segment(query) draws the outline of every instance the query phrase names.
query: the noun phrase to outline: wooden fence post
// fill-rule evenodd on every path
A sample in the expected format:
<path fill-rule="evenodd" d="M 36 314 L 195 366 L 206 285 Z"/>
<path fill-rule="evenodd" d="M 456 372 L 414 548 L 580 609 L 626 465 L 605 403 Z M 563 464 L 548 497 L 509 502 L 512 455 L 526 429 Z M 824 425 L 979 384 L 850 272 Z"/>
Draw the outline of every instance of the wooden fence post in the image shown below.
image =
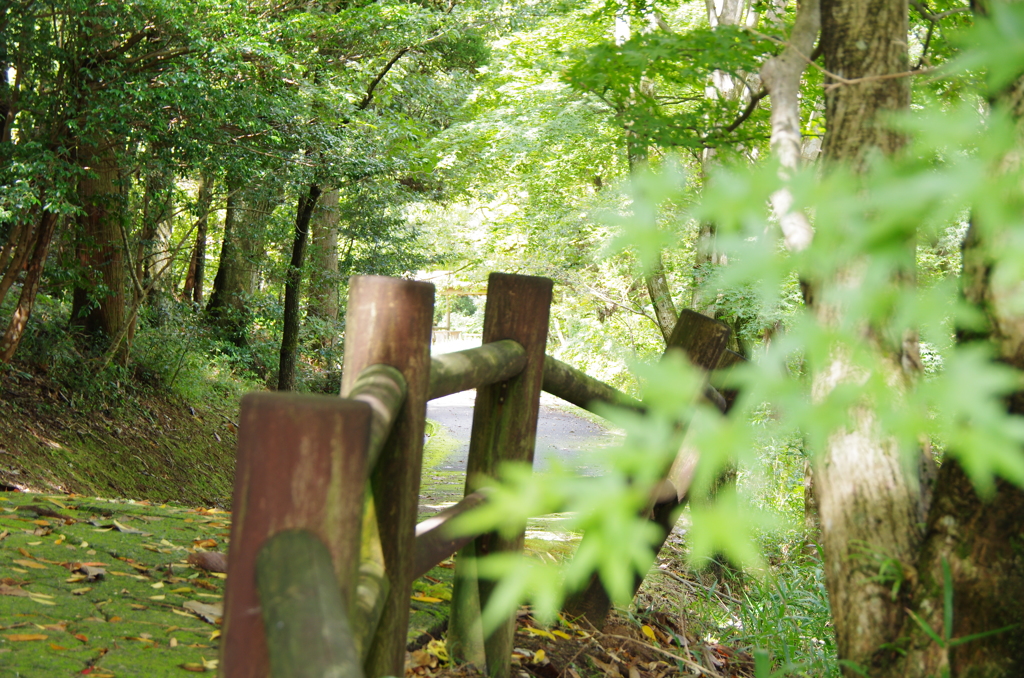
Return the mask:
<path fill-rule="evenodd" d="M 345 351 L 341 396 L 347 397 L 362 369 L 375 364 L 385 364 L 400 370 L 407 383 L 407 397 L 371 476 L 384 560 L 390 585 L 382 616 L 365 662 L 366 676 L 403 676 L 411 591 L 411 572 L 415 555 L 415 527 L 417 519 L 427 396 L 430 368 L 430 343 L 433 315 L 434 285 L 427 283 L 376 276 L 359 276 L 351 279 L 346 328 Z"/>
<path fill-rule="evenodd" d="M 484 344 L 509 339 L 518 342 L 526 351 L 526 365 L 520 374 L 505 381 L 479 388 L 477 392 L 467 469 L 466 495 L 474 492 L 496 475 L 500 462 L 511 461 L 532 463 L 533 457 L 553 282 L 546 278 L 492 273 L 489 278 L 483 335 Z M 473 558 L 503 551 L 522 551 L 525 533 L 508 540 L 492 532 L 480 537 L 461 551 L 457 560 L 449 630 L 449 651 L 457 658 L 478 663 L 485 658 L 488 674 L 493 678 L 505 678 L 509 675 L 516 615 L 480 644 L 479 609 L 485 605 L 496 583 L 476 580 Z"/>
<path fill-rule="evenodd" d="M 256 581 L 257 553 L 268 538 L 289 529 L 307 530 L 320 539 L 331 554 L 346 614 L 353 606 L 360 547 L 360 534 L 371 412 L 368 404 L 324 396 L 291 394 L 255 393 L 242 399 L 233 501 L 233 514 L 221 658 L 222 674 L 228 678 L 265 678 L 270 675 L 268 651 Z"/>

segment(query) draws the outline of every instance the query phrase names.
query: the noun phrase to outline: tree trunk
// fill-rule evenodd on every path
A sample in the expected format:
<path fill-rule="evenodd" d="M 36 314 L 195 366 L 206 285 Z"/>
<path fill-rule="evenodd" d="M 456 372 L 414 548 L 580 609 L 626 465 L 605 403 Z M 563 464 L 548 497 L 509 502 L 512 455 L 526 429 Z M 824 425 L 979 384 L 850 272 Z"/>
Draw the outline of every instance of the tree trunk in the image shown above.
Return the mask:
<path fill-rule="evenodd" d="M 170 219 L 173 211 L 173 176 L 165 170 L 157 170 L 147 178 L 143 214 L 143 227 L 139 238 L 136 277 L 141 283 L 143 289 L 136 289 L 133 305 L 147 303 L 154 313 L 156 322 L 160 323 L 169 317 L 169 293 L 162 278 L 168 267 L 172 256 L 170 249 L 173 225 Z M 129 333 L 129 345 L 134 331 Z"/>
<path fill-rule="evenodd" d="M 125 321 L 125 301 L 126 273 L 120 221 L 123 217 L 123 197 L 118 185 L 119 171 L 113 145 L 107 143 L 98 148 L 82 147 L 80 157 L 91 173 L 79 182 L 79 196 L 85 213 L 80 219 L 80 231 L 77 249 L 87 287 L 76 287 L 73 298 L 72 322 L 81 326 L 90 334 L 104 333 L 108 341 L 119 333 Z"/>
<path fill-rule="evenodd" d="M 48 212 L 43 212 L 40 225 L 34 231 L 35 237 L 31 247 L 32 255 L 25 268 L 26 273 L 18 303 L 5 333 L 0 340 L 0 363 L 9 363 L 16 351 L 24 334 L 25 327 L 30 316 L 39 287 L 42 272 L 58 220 L 58 215 Z"/>
<path fill-rule="evenodd" d="M 313 216 L 310 281 L 308 314 L 327 321 L 337 321 L 340 307 L 338 280 L 339 198 L 340 192 L 337 188 L 323 193 Z"/>
<path fill-rule="evenodd" d="M 259 276 L 259 263 L 264 254 L 263 243 L 266 225 L 278 201 L 277 197 L 270 199 L 251 194 L 241 195 L 236 184 L 229 182 L 223 241 L 218 268 L 206 312 L 224 338 L 241 347 L 246 345 L 249 320 L 248 300 L 256 290 Z"/>
<path fill-rule="evenodd" d="M 200 183 L 197 204 L 198 217 L 196 224 L 196 237 L 184 286 L 183 297 L 191 299 L 196 306 L 201 306 L 204 295 L 206 250 L 209 219 L 213 197 L 213 178 L 208 174 L 203 174 Z"/>
<path fill-rule="evenodd" d="M 317 185 L 311 184 L 306 195 L 300 197 L 296 216 L 295 233 L 290 264 L 286 279 L 282 342 L 280 353 L 278 391 L 294 391 L 295 381 L 295 368 L 300 326 L 300 291 L 303 265 L 308 237 L 310 220 L 322 190 Z"/>
<path fill-rule="evenodd" d="M 678 314 L 672 299 L 670 290 L 665 274 L 661 256 L 659 252 L 657 262 L 647 274 L 645 280 L 649 295 L 653 305 L 657 322 L 666 343 L 670 340 L 678 319 Z"/>
<path fill-rule="evenodd" d="M 814 482 L 819 505 L 826 580 L 840 659 L 846 662 L 845 675 L 860 675 L 851 664 L 874 676 L 895 660 L 894 644 L 906 621 L 904 590 L 896 588 L 913 570 L 921 539 L 922 497 L 915 479 L 907 477 L 896 444 L 877 435 L 875 413 L 866 407 L 855 409 L 850 430 L 836 432 L 815 459 Z M 906 71 L 907 59 L 908 11 L 906 0 L 823 0 L 821 7 L 822 42 L 826 70 L 847 79 L 889 75 Z M 832 164 L 847 163 L 860 170 L 869 152 L 893 153 L 902 139 L 882 126 L 878 114 L 909 108 L 908 78 L 892 77 L 844 85 L 826 81 L 827 134 L 824 144 L 826 161 Z M 814 377 L 814 388 L 818 398 L 843 383 L 857 378 L 845 357 L 837 352 L 834 361 Z M 899 382 L 898 349 L 876 342 L 876 348 L 894 372 L 889 378 Z M 843 288 L 858 285 L 857 274 L 845 274 L 821 284 Z M 819 305 L 815 309 L 820 321 L 829 325 L 842 309 Z"/>

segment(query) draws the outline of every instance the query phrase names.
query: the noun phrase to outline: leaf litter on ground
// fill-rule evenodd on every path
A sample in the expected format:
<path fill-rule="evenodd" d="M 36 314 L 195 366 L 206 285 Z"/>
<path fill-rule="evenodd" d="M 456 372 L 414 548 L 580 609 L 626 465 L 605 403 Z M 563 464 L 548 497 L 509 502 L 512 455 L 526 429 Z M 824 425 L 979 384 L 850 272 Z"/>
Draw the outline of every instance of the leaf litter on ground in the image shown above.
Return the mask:
<path fill-rule="evenodd" d="M 225 576 L 213 568 L 203 568 L 192 562 L 224 562 L 222 553 L 211 550 L 226 547 L 230 515 L 226 511 L 62 495 L 46 496 L 12 492 L 0 494 L 0 666 L 22 677 L 69 675 L 157 678 L 199 672 L 215 673 Z"/>

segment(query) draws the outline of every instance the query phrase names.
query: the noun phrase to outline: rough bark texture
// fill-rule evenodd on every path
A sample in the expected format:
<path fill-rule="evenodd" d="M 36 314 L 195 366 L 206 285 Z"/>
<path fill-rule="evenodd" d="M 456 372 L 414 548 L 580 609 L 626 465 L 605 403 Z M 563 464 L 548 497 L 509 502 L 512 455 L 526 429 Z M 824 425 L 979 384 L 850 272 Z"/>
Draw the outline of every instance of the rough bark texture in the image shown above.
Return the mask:
<path fill-rule="evenodd" d="M 125 291 L 127 281 L 119 219 L 123 218 L 122 209 L 122 197 L 117 184 L 119 172 L 113 146 L 109 142 L 95 148 L 83 147 L 80 152 L 83 163 L 91 173 L 79 182 L 79 195 L 84 212 L 80 220 L 78 254 L 87 286 L 75 288 L 72 309 L 72 321 L 92 334 L 101 332 L 111 338 L 119 333 L 125 322 Z"/>
<path fill-rule="evenodd" d="M 896 585 L 911 577 L 920 541 L 921 499 L 917 484 L 906 475 L 895 445 L 879 436 L 873 412 L 866 408 L 854 411 L 849 429 L 837 432 L 816 459 L 814 483 L 819 505 L 826 580 L 836 632 L 839 659 L 854 663 L 873 677 L 896 658 L 891 648 L 903 629 L 905 600 L 893 594 Z M 908 10 L 906 0 L 823 0 L 821 7 L 822 43 L 826 69 L 846 80 L 869 78 L 852 84 L 826 78 L 827 135 L 824 144 L 826 160 L 832 164 L 847 163 L 860 170 L 871 152 L 892 153 L 898 149 L 902 139 L 883 127 L 884 113 L 905 109 L 909 104 L 909 82 L 904 77 L 884 77 L 907 70 Z M 838 385 L 859 379 L 841 354 L 814 379 L 815 398 L 820 398 Z M 843 309 L 818 306 L 816 312 L 823 323 L 830 324 Z M 877 345 L 882 359 L 898 366 L 898 350 Z M 856 274 L 824 283 L 841 286 L 857 285 Z M 850 676 L 859 675 L 848 665 L 843 670 Z M 898 383 L 898 367 L 890 377 Z"/>
<path fill-rule="evenodd" d="M 907 109 L 910 101 L 910 83 L 907 77 L 878 78 L 908 71 L 908 8 L 906 0 L 821 0 L 821 40 L 826 70 L 847 80 L 867 78 L 854 84 L 844 84 L 826 76 L 826 108 L 827 130 L 823 148 L 826 160 L 847 162 L 859 167 L 871 152 L 892 153 L 903 143 L 900 135 L 886 128 L 884 112 Z"/>

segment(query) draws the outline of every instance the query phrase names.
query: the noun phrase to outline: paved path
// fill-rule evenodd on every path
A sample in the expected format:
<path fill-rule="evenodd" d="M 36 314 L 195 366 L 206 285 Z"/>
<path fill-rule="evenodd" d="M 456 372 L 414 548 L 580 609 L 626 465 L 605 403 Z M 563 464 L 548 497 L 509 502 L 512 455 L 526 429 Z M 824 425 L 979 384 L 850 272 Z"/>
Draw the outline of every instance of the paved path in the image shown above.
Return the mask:
<path fill-rule="evenodd" d="M 549 394 L 542 393 L 535 456 L 535 468 L 542 472 L 554 465 L 561 465 L 586 475 L 596 475 L 601 472 L 591 451 L 616 443 L 618 436 L 607 428 L 574 413 L 575 407 Z M 440 471 L 465 471 L 476 391 L 472 390 L 451 395 L 432 401 L 428 405 L 427 417 L 441 424 L 459 444 L 454 451 L 435 463 L 433 469 Z M 470 342 L 449 342 L 434 346 L 434 355 L 472 347 Z"/>

